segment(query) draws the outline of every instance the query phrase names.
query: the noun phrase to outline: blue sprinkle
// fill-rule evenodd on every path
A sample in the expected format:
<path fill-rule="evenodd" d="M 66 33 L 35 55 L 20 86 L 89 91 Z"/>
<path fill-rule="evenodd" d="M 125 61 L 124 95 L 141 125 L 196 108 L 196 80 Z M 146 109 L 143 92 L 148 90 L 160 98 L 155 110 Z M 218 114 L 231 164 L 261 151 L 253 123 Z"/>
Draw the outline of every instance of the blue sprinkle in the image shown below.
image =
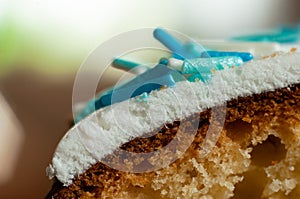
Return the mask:
<path fill-rule="evenodd" d="M 239 66 L 243 64 L 243 60 L 239 57 L 233 56 L 230 57 L 228 56 L 224 57 L 216 57 L 204 58 L 186 59 L 183 61 L 176 61 L 176 59 L 172 58 L 169 61 L 169 67 L 179 71 L 183 74 L 194 74 L 211 73 L 211 71 L 216 70 L 222 70 L 226 68 L 229 68 L 233 66 Z"/>
<path fill-rule="evenodd" d="M 153 33 L 153 36 L 177 56 L 185 58 L 191 58 L 195 57 L 195 56 L 187 51 L 185 45 L 181 43 L 178 39 L 174 37 L 165 30 L 161 28 L 156 28 Z"/>
<path fill-rule="evenodd" d="M 193 58 L 201 57 L 206 50 L 205 48 L 204 48 L 200 45 L 194 42 L 190 41 L 185 44 L 185 48 L 187 51 L 188 52 L 193 55 L 192 59 Z"/>
<path fill-rule="evenodd" d="M 80 114 L 76 115 L 75 119 L 74 120 L 75 124 L 76 123 L 85 118 L 86 116 L 95 111 L 95 103 L 96 99 L 96 98 L 89 101 L 81 112 Z"/>
<path fill-rule="evenodd" d="M 138 66 L 141 66 L 139 65 L 141 64 L 130 61 L 118 58 L 117 58 L 113 60 L 112 64 L 114 67 L 126 70 L 130 70 Z"/>
<path fill-rule="evenodd" d="M 173 52 L 172 57 L 176 59 L 182 60 L 186 59 L 184 57 L 174 53 Z"/>
<path fill-rule="evenodd" d="M 231 52 L 211 51 L 207 51 L 200 45 L 194 42 L 190 41 L 184 44 L 183 44 L 165 30 L 160 28 L 158 28 L 154 30 L 154 37 L 160 41 L 163 44 L 170 50 L 174 53 L 173 54 L 172 57 L 178 59 L 182 60 L 187 59 L 203 57 L 215 57 L 232 56 L 236 56 L 241 57 L 244 62 L 245 62 L 249 61 L 253 59 L 253 55 L 251 53 L 245 52 Z M 161 64 L 165 64 L 164 62 L 160 62 Z"/>
<path fill-rule="evenodd" d="M 147 92 L 143 92 L 145 93 L 142 93 L 141 97 L 142 99 L 146 99 L 148 96 Z"/>
<path fill-rule="evenodd" d="M 168 59 L 163 57 L 163 59 L 162 57 L 159 61 L 159 64 L 166 65 L 168 64 Z"/>
<path fill-rule="evenodd" d="M 293 43 L 298 41 L 299 39 L 300 28 L 298 26 L 292 27 L 287 27 L 287 26 L 278 29 L 274 31 L 269 33 L 257 34 L 243 36 L 235 37 L 231 38 L 234 40 L 242 41 L 261 42 L 269 42 L 288 43 Z"/>
<path fill-rule="evenodd" d="M 140 73 L 140 71 L 141 71 L 145 72 L 144 71 L 150 68 L 150 67 L 145 66 L 139 63 L 134 62 L 118 58 L 117 58 L 113 60 L 112 65 L 113 66 L 119 69 L 122 69 L 126 71 L 132 70 L 137 68 L 138 70 L 141 69 L 141 70 L 136 72 Z M 136 67 L 141 67 L 142 65 L 142 68 L 138 68 Z"/>
<path fill-rule="evenodd" d="M 149 93 L 145 92 L 143 93 L 137 98 L 136 99 L 137 102 L 147 102 L 148 94 Z"/>
<path fill-rule="evenodd" d="M 244 61 L 242 62 L 246 62 L 249 61 L 253 59 L 253 55 L 251 53 L 247 52 L 232 52 L 216 51 L 205 51 L 207 52 L 203 52 L 201 57 L 208 57 L 206 56 L 213 57 L 217 57 L 232 56 L 239 57 Z"/>
<path fill-rule="evenodd" d="M 175 81 L 172 75 L 173 71 L 164 65 L 159 64 L 155 67 L 138 76 L 132 80 L 118 88 L 113 90 L 113 92 L 107 94 L 100 97 L 100 99 L 95 102 L 96 108 L 97 109 L 116 103 L 123 101 L 136 96 L 140 95 L 145 92 L 149 93 L 154 90 L 158 89 L 162 86 L 170 87 L 175 85 Z"/>
<path fill-rule="evenodd" d="M 256 35 L 245 37 L 238 38 L 237 40 L 253 41 L 260 42 L 271 42 L 288 43 L 295 42 L 299 39 L 298 38 L 296 35 L 292 34 L 272 34 L 268 35 Z"/>
<path fill-rule="evenodd" d="M 130 81 L 114 89 L 112 89 L 102 94 L 97 98 L 90 101 L 79 116 L 75 120 L 77 122 L 93 112 L 103 107 L 108 106 L 115 103 L 121 102 L 134 97 L 141 95 L 141 100 L 146 100 L 147 94 L 154 90 L 160 89 L 163 86 L 167 87 L 171 87 L 177 84 L 175 80 L 180 81 L 184 80 L 183 76 L 179 77 L 178 73 L 164 65 L 160 64 L 151 69 L 150 69 L 143 73 L 139 75 Z"/>

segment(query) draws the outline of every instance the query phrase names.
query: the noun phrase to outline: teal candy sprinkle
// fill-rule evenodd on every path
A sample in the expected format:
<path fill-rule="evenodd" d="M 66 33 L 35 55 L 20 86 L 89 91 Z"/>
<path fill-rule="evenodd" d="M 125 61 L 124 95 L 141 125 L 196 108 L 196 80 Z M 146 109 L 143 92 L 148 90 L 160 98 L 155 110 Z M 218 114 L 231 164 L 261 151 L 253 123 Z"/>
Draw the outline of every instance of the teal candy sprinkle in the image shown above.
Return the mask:
<path fill-rule="evenodd" d="M 130 61 L 118 58 L 117 58 L 113 60 L 112 65 L 117 68 L 128 70 L 130 70 L 140 65 L 141 64 Z"/>
<path fill-rule="evenodd" d="M 203 47 L 196 43 L 191 41 L 190 41 L 186 43 L 185 46 L 186 51 L 193 55 L 195 57 L 193 58 L 202 57 L 202 54 L 205 53 L 206 49 L 203 48 Z"/>
<path fill-rule="evenodd" d="M 81 114 L 76 115 L 75 119 L 74 120 L 75 123 L 77 123 L 81 120 L 87 116 L 91 113 L 95 111 L 95 103 L 97 99 L 97 98 L 90 100 L 86 105 L 84 108 L 80 113 Z"/>
<path fill-rule="evenodd" d="M 74 122 L 76 123 L 78 122 L 96 110 L 98 109 L 96 108 L 95 104 L 99 99 L 101 96 L 109 93 L 112 93 L 114 89 L 118 88 L 116 87 L 112 87 L 104 91 L 100 94 L 99 94 L 94 98 L 88 101 L 84 108 L 82 110 L 79 114 L 75 116 Z"/>
<path fill-rule="evenodd" d="M 295 25 L 293 26 L 283 26 L 271 32 L 267 33 L 256 34 L 250 35 L 241 36 L 231 38 L 234 40 L 242 41 L 261 42 L 269 42 L 288 43 L 293 43 L 298 41 L 300 36 L 300 25 Z"/>
<path fill-rule="evenodd" d="M 141 94 L 141 97 L 144 101 L 148 96 L 147 92 L 145 92 Z"/>
<path fill-rule="evenodd" d="M 179 72 L 172 70 L 172 66 L 169 66 L 169 60 L 164 58 L 159 61 L 159 65 L 151 69 L 145 65 L 146 72 L 128 82 L 121 85 L 117 88 L 113 88 L 107 91 L 96 98 L 88 102 L 87 104 L 80 114 L 75 117 L 75 122 L 79 121 L 96 110 L 103 107 L 137 96 L 136 100 L 140 102 L 147 102 L 148 96 L 147 92 L 158 89 L 156 84 L 151 84 L 151 80 L 156 79 L 160 83 L 164 83 L 161 85 L 173 86 L 176 82 L 183 81 L 188 76 L 187 80 L 193 82 L 201 81 L 206 82 L 210 81 L 215 70 L 223 70 L 235 66 L 239 66 L 243 64 L 243 58 L 246 62 L 252 57 L 248 54 L 243 54 L 236 52 L 233 53 L 213 51 L 207 51 L 200 45 L 191 41 L 184 44 L 162 29 L 156 29 L 154 32 L 154 36 L 173 52 L 173 57 L 182 60 L 182 66 L 180 65 L 173 68 L 177 70 L 180 68 Z M 128 71 L 135 69 L 141 65 L 141 64 L 118 58 L 113 60 L 112 66 Z M 293 34 L 300 33 L 292 29 L 285 28 L 280 32 L 285 33 L 277 37 L 287 38 Z M 137 88 L 133 94 L 127 96 L 131 88 L 136 86 Z M 114 90 L 116 94 L 113 102 L 112 97 L 112 91 Z M 155 68 L 160 68 L 160 70 L 153 69 Z M 204 55 L 209 57 L 203 57 Z"/>
<path fill-rule="evenodd" d="M 285 43 L 289 43 L 296 42 L 298 39 L 298 35 L 293 33 L 286 33 L 284 34 L 270 34 L 252 35 L 247 36 L 232 38 L 235 40 L 244 41 L 261 42 L 274 42 Z"/>
<path fill-rule="evenodd" d="M 168 59 L 164 57 L 163 57 L 159 60 L 159 64 L 167 65 L 168 63 Z"/>
<path fill-rule="evenodd" d="M 203 58 L 189 59 L 184 61 L 183 64 L 181 73 L 186 74 L 194 74 L 211 73 L 212 70 L 222 70 L 227 68 L 231 68 L 233 66 L 239 66 L 243 64 L 242 58 L 238 57 L 232 56 L 229 56 L 225 57 L 219 57 Z"/>
<path fill-rule="evenodd" d="M 148 94 L 149 93 L 145 92 L 143 93 L 139 96 L 136 98 L 136 102 L 147 102 Z"/>
<path fill-rule="evenodd" d="M 113 67 L 127 71 L 130 71 L 132 73 L 139 74 L 144 72 L 149 69 L 151 68 L 142 64 L 127 60 L 119 58 L 117 58 L 113 60 L 112 65 Z"/>
<path fill-rule="evenodd" d="M 147 101 L 147 96 L 148 98 L 147 92 L 149 93 L 154 90 L 161 88 L 161 86 L 171 87 L 176 84 L 175 77 L 179 81 L 185 79 L 181 76 L 177 75 L 179 73 L 170 69 L 166 66 L 161 64 L 157 64 L 154 68 L 150 69 L 143 73 L 137 76 L 131 80 L 116 87 L 114 87 L 101 94 L 96 98 L 88 102 L 85 108 L 81 112 L 75 119 L 75 123 L 79 121 L 96 110 L 115 103 L 121 102 L 134 97 L 139 96 L 141 101 Z"/>
<path fill-rule="evenodd" d="M 160 28 L 156 28 L 153 33 L 153 36 L 159 41 L 176 55 L 183 58 L 191 58 L 195 56 L 186 51 L 185 46 L 182 42 L 172 35 L 167 31 L 164 29 Z"/>

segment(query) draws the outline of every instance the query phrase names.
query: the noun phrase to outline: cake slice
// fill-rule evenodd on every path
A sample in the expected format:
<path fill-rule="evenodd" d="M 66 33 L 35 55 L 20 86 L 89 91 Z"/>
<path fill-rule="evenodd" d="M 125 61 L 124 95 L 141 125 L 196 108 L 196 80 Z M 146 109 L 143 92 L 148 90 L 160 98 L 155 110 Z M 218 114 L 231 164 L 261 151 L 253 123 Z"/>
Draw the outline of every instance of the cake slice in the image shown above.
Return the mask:
<path fill-rule="evenodd" d="M 53 186 L 46 198 L 118 198 L 163 199 L 198 198 L 204 199 L 219 198 L 300 198 L 300 53 L 290 52 L 248 62 L 241 66 L 228 70 L 216 71 L 209 83 L 181 81 L 169 88 L 152 91 L 146 99 L 140 100 L 139 96 L 103 108 L 93 113 L 72 127 L 59 143 L 47 171 L 49 177 L 54 180 Z"/>

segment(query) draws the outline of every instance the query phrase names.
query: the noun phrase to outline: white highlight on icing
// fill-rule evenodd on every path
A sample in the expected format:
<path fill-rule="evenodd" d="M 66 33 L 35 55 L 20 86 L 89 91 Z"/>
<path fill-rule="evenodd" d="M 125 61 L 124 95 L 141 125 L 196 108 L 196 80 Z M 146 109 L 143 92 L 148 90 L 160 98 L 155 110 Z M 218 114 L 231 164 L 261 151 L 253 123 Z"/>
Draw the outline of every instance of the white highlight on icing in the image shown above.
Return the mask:
<path fill-rule="evenodd" d="M 65 185 L 69 185 L 74 177 L 81 174 L 92 165 L 106 156 L 111 153 L 121 145 L 127 142 L 131 139 L 152 131 L 167 122 L 171 122 L 177 119 L 182 119 L 193 114 L 224 103 L 229 100 L 242 96 L 247 96 L 273 90 L 277 88 L 282 88 L 296 83 L 300 83 L 300 53 L 289 53 L 271 58 L 247 62 L 243 66 L 228 70 L 217 71 L 208 85 L 201 82 L 178 82 L 175 87 L 151 92 L 146 102 L 139 102 L 133 98 L 99 110 L 87 117 L 72 128 L 63 138 L 58 145 L 51 164 L 46 170 L 50 178 L 56 177 Z"/>

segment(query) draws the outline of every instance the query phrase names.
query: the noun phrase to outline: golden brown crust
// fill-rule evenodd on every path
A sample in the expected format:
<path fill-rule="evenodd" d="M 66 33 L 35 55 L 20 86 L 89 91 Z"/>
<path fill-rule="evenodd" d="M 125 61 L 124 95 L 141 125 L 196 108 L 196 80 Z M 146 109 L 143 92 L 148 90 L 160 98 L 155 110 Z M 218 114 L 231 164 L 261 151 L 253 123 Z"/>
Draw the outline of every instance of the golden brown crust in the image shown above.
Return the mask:
<path fill-rule="evenodd" d="M 300 98 L 300 84 L 289 87 L 246 97 L 241 97 L 232 100 L 227 103 L 226 115 L 224 129 L 222 136 L 217 144 L 221 145 L 227 139 L 235 140 L 241 144 L 244 148 L 251 145 L 252 132 L 258 134 L 264 132 L 267 128 L 271 126 L 274 119 L 283 121 L 288 118 L 294 124 L 299 123 L 298 118 L 293 121 L 290 116 L 294 114 L 295 110 L 299 110 Z M 55 181 L 51 190 L 46 198 L 105 198 L 103 197 L 111 198 L 118 197 L 119 190 L 125 190 L 130 186 L 146 186 L 156 173 L 154 172 L 139 174 L 132 174 L 119 171 L 112 169 L 101 163 L 97 163 L 90 168 L 86 172 L 75 179 L 73 184 L 65 188 L 59 181 Z M 165 124 L 155 135 L 148 138 L 136 138 L 129 142 L 121 146 L 121 148 L 130 152 L 141 153 L 156 151 L 160 149 L 174 139 L 178 133 L 178 126 L 182 127 L 181 121 L 176 121 L 172 124 Z M 192 153 L 199 153 L 200 143 L 202 143 L 210 123 L 211 110 L 210 109 L 199 114 L 186 119 L 188 121 L 197 121 L 199 127 L 195 138 L 188 151 Z M 249 132 L 245 132 L 241 140 L 238 135 L 230 135 L 231 129 L 239 128 L 239 123 L 245 124 L 249 124 Z M 187 132 L 192 124 L 182 121 L 186 125 L 182 128 Z"/>

